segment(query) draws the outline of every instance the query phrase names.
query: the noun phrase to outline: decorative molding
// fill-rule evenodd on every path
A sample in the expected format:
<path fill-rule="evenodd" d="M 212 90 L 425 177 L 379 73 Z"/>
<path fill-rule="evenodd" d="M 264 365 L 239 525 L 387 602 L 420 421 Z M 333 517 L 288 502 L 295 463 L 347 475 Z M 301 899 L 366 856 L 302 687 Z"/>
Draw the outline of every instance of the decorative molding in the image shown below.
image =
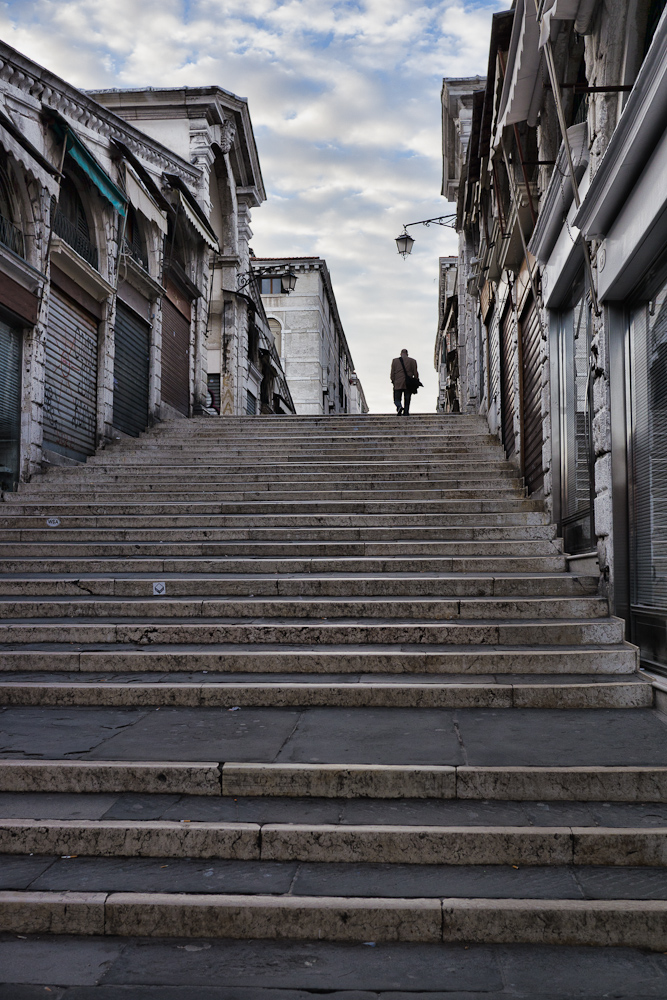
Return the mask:
<path fill-rule="evenodd" d="M 130 125 L 95 101 L 84 92 L 78 90 L 4 43 L 0 42 L 0 79 L 40 102 L 44 106 L 55 109 L 85 129 L 97 132 L 107 138 L 123 141 L 136 155 L 160 168 L 178 174 L 190 182 L 198 180 L 199 172 L 180 158 Z"/>
<path fill-rule="evenodd" d="M 225 119 L 220 130 L 220 140 L 219 144 L 223 154 L 228 154 L 233 146 L 236 134 L 236 123 L 231 119 Z"/>

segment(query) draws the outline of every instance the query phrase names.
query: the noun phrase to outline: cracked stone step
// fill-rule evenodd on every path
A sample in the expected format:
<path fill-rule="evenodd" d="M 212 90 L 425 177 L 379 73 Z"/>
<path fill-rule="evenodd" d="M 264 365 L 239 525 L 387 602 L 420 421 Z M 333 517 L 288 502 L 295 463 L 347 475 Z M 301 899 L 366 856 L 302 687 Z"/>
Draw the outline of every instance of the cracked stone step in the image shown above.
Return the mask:
<path fill-rule="evenodd" d="M 308 618 L 290 621 L 271 620 L 242 622 L 217 618 L 195 622 L 192 618 L 159 622 L 153 617 L 146 619 L 119 621 L 81 618 L 77 621 L 32 618 L 28 621 L 4 619 L 5 643 L 45 642 L 90 643 L 135 643 L 150 645 L 157 643 L 213 643 L 366 644 L 467 644 L 497 646 L 535 645 L 544 647 L 561 645 L 618 644 L 624 641 L 624 621 L 613 617 L 597 620 L 541 621 L 477 622 L 449 620 L 445 625 L 426 621 L 313 621 Z"/>
<path fill-rule="evenodd" d="M 287 576 L 267 573 L 234 575 L 228 570 L 214 576 L 199 574 L 164 574 L 158 586 L 162 596 L 292 596 L 296 597 L 319 596 L 417 597 L 456 596 L 500 597 L 533 595 L 538 588 L 542 596 L 589 596 L 597 593 L 598 577 L 559 573 L 551 576 L 523 575 L 497 577 L 456 574 L 431 575 L 425 572 L 401 576 L 376 573 L 366 576 L 349 574 L 325 575 L 314 572 Z M 0 595 L 5 598 L 11 595 L 32 596 L 96 595 L 142 597 L 155 596 L 155 577 L 147 578 L 79 575 L 69 579 L 52 574 L 38 579 L 26 576 L 11 578 L 0 575 Z"/>
<path fill-rule="evenodd" d="M 384 673 L 410 677 L 416 673 L 465 675 L 482 673 L 503 675 L 519 673 L 539 679 L 541 675 L 590 675 L 594 670 L 609 676 L 636 675 L 638 650 L 632 645 L 574 647 L 497 649 L 481 647 L 439 647 L 345 646 L 333 647 L 320 644 L 316 647 L 247 646 L 221 646 L 213 643 L 205 647 L 196 644 L 190 651 L 181 647 L 155 644 L 150 647 L 111 645 L 73 651 L 56 646 L 32 646 L 11 650 L 0 648 L 0 671 L 47 671 L 142 672 L 202 671 L 219 672 L 281 673 L 292 671 L 314 674 L 332 673 Z"/>

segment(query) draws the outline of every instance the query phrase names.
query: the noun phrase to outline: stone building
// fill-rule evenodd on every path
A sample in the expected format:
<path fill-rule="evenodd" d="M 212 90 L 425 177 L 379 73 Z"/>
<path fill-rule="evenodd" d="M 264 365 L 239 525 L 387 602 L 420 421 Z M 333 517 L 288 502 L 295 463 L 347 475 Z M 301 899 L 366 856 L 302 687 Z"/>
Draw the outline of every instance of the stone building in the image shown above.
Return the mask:
<path fill-rule="evenodd" d="M 355 372 L 352 357 L 342 326 L 326 261 L 318 257 L 288 258 L 256 258 L 252 260 L 276 347 L 291 391 L 297 414 L 313 414 L 367 413 L 368 409 L 362 386 Z M 290 270 L 297 278 L 295 289 L 290 295 L 286 293 L 281 275 Z"/>
<path fill-rule="evenodd" d="M 533 0 L 516 0 L 511 10 L 493 16 L 486 81 L 470 82 L 468 98 L 443 102 L 444 194 L 456 200 L 459 241 L 456 307 L 458 334 L 456 403 L 462 412 L 482 412 L 524 477 L 529 495 L 541 496 L 561 529 L 572 565 L 597 565 L 613 609 L 627 621 L 628 637 L 640 646 L 644 663 L 667 667 L 667 516 L 662 414 L 667 396 L 667 172 L 667 120 L 664 115 L 667 86 L 667 18 L 664 0 L 548 0 L 536 7 Z M 452 282 L 449 269 L 441 272 L 442 298 Z M 449 156 L 452 135 L 468 137 Z"/>
<path fill-rule="evenodd" d="M 95 94 L 82 92 L 0 42 L 0 475 L 4 489 L 49 464 L 81 461 L 116 437 L 139 434 L 153 420 L 210 411 L 209 372 L 223 377 L 223 413 L 246 412 L 246 394 L 251 381 L 250 348 L 257 342 L 258 383 L 271 381 L 271 408 L 292 409 L 277 355 L 271 356 L 269 327 L 260 302 L 237 290 L 244 272 L 248 273 L 249 209 L 265 198 L 246 102 L 216 88 L 172 91 L 117 91 Z"/>

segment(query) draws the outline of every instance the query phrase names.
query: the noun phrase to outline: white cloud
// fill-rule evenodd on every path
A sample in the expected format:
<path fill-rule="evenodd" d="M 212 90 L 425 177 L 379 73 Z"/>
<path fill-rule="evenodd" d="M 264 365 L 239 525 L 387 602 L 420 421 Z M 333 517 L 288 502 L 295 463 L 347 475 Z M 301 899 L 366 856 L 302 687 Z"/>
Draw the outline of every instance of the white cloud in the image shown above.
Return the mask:
<path fill-rule="evenodd" d="M 456 240 L 451 230 L 433 227 L 411 231 L 417 240 L 411 257 L 402 262 L 392 241 L 405 223 L 442 214 L 448 207 L 439 195 L 441 163 L 439 94 L 443 77 L 485 74 L 491 14 L 510 5 L 507 0 L 173 0 L 18 0 L 0 5 L 0 33 L 7 42 L 80 87 L 197 85 L 216 84 L 248 98 L 269 198 L 253 215 L 254 250 L 266 256 L 317 254 L 327 259 L 348 341 L 373 411 L 390 409 L 389 361 L 405 345 L 418 360 L 423 383 L 415 409 L 433 411 L 437 384 L 432 362 L 437 315 L 437 257 L 456 252 Z"/>

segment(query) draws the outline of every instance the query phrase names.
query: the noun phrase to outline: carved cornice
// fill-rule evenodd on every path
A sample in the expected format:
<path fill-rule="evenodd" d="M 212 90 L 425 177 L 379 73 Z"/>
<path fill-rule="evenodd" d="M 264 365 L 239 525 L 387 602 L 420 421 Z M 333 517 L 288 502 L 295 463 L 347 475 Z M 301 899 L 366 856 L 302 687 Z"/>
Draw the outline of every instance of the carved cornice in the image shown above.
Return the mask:
<path fill-rule="evenodd" d="M 110 139 L 116 139 L 126 144 L 135 155 L 159 168 L 177 174 L 190 184 L 198 180 L 200 172 L 164 147 L 127 123 L 83 93 L 4 43 L 0 42 L 0 80 L 21 91 L 48 108 L 52 108 L 77 123 Z"/>

